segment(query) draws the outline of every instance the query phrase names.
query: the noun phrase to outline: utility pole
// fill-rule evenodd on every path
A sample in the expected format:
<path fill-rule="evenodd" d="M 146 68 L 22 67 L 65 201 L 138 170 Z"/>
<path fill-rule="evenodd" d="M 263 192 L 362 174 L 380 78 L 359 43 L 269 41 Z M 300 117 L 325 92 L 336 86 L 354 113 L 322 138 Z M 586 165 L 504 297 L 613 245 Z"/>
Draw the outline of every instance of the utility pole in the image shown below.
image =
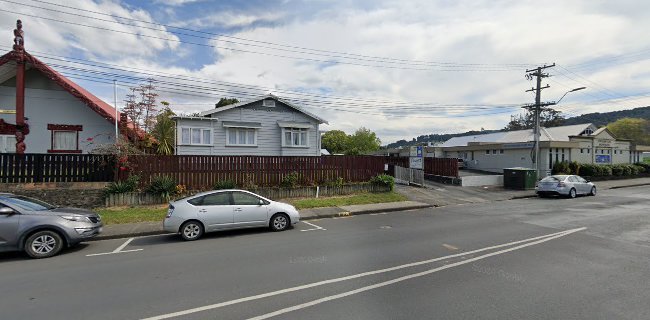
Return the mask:
<path fill-rule="evenodd" d="M 534 154 L 532 158 L 533 165 L 536 171 L 537 179 L 539 179 L 541 170 L 540 165 L 540 138 L 541 134 L 540 125 L 541 111 L 543 106 L 550 105 L 554 103 L 541 103 L 541 90 L 551 87 L 548 84 L 542 88 L 542 79 L 550 76 L 548 73 L 544 73 L 541 71 L 548 68 L 555 67 L 555 62 L 554 64 L 541 66 L 534 69 L 526 70 L 526 78 L 529 80 L 536 79 L 536 87 L 525 91 L 530 92 L 534 91 L 536 95 L 535 98 L 535 104 L 524 107 L 527 108 L 534 108 L 535 121 L 534 134 Z"/>

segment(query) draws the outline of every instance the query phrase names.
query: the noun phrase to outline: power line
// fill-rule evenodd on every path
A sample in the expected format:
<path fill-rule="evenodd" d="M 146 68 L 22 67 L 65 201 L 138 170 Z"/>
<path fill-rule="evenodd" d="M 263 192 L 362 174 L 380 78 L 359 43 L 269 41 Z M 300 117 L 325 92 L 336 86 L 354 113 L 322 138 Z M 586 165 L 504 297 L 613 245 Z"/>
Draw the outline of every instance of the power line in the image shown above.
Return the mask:
<path fill-rule="evenodd" d="M 381 60 L 384 62 L 396 61 L 395 62 L 411 64 L 425 64 L 447 66 L 503 66 L 520 67 L 533 65 L 528 63 L 510 64 L 491 64 L 469 63 L 461 63 L 433 61 L 411 60 L 374 56 L 364 55 L 344 52 L 315 49 L 285 44 L 249 39 L 221 34 L 163 24 L 162 23 L 152 22 L 120 16 L 94 11 L 59 4 L 45 1 L 31 0 L 33 2 L 43 3 L 59 7 L 106 16 L 118 19 L 159 26 L 169 29 L 175 29 L 208 35 L 212 37 L 203 37 L 204 39 L 217 40 L 215 37 L 219 37 L 280 47 L 274 49 L 289 51 L 285 48 L 303 50 L 338 55 L 345 55 L 351 57 L 343 57 L 349 59 L 352 57 Z M 6 2 L 24 6 L 57 12 L 104 21 L 115 23 L 120 23 L 119 21 L 105 20 L 58 10 L 5 0 L 0 0 Z M 252 45 L 233 41 L 230 42 L 242 45 Z M 189 36 L 197 37 L 199 36 L 188 34 L 182 34 Z M 130 26 L 143 27 L 139 25 L 132 25 Z M 161 31 L 158 28 L 153 30 Z"/>

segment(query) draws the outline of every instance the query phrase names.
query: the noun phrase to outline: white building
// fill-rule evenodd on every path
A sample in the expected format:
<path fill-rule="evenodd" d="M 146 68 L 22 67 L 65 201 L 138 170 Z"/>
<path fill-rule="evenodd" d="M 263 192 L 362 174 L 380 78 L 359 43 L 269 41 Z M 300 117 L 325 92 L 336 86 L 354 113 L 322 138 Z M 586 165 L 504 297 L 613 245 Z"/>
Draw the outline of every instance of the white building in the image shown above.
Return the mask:
<path fill-rule="evenodd" d="M 633 145 L 630 140 L 618 139 L 606 128 L 598 128 L 590 123 L 586 124 L 546 128 L 541 128 L 540 149 L 540 159 L 541 167 L 550 171 L 554 163 L 561 161 L 576 161 L 580 163 L 601 164 L 616 164 L 635 163 L 641 161 L 641 153 L 650 151 L 650 146 Z M 452 138 L 437 148 L 436 153 L 448 158 L 463 158 L 466 168 L 492 172 L 502 173 L 504 168 L 517 167 L 533 167 L 532 157 L 534 150 L 534 130 L 531 129 Z"/>

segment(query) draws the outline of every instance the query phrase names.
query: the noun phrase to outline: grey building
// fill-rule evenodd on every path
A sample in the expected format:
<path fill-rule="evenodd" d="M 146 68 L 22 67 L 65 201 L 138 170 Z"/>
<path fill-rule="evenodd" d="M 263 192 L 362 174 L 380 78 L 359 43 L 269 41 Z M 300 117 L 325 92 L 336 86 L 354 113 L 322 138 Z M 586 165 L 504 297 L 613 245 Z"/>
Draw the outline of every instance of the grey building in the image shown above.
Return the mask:
<path fill-rule="evenodd" d="M 541 167 L 549 172 L 557 161 L 576 161 L 580 163 L 599 164 L 618 164 L 635 163 L 640 161 L 642 152 L 650 150 L 648 146 L 635 145 L 628 140 L 616 138 L 607 128 L 599 128 L 590 123 L 577 125 L 564 126 L 541 129 L 540 147 L 540 161 Z M 534 148 L 534 131 L 529 129 L 459 137 L 452 138 L 436 148 L 436 153 L 448 158 L 458 158 L 463 159 L 466 168 L 492 172 L 502 173 L 504 168 L 515 167 L 532 167 L 532 152 Z"/>
<path fill-rule="evenodd" d="M 199 117 L 173 117 L 176 124 L 176 155 L 245 155 L 268 156 L 321 156 L 321 146 L 319 125 L 328 122 L 296 105 L 271 94 L 267 94 L 254 99 L 202 112 Z"/>
<path fill-rule="evenodd" d="M 115 109 L 83 88 L 28 53 L 24 51 L 25 71 L 24 82 L 16 83 L 17 65 L 12 51 L 0 57 L 0 153 L 12 153 L 16 151 L 16 97 L 17 87 L 24 87 L 24 116 L 30 132 L 25 137 L 26 153 L 67 153 L 76 154 L 87 153 L 102 144 L 111 144 L 115 142 Z M 128 120 L 122 133 L 133 139 L 144 138 L 144 133 Z"/>

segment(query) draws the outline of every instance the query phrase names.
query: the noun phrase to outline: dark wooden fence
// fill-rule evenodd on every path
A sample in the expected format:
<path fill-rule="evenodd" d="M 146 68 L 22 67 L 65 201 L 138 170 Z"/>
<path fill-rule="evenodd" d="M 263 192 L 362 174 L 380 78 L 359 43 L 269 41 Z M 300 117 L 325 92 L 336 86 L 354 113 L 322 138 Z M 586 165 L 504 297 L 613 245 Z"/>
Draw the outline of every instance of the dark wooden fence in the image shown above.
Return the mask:
<path fill-rule="evenodd" d="M 130 173 L 140 175 L 142 183 L 146 184 L 155 176 L 171 176 L 179 183 L 191 189 L 203 189 L 212 188 L 216 181 L 232 180 L 241 186 L 279 186 L 284 177 L 294 172 L 298 174 L 301 184 L 320 184 L 336 180 L 340 178 L 347 182 L 356 182 L 367 181 L 373 176 L 383 173 L 386 161 L 384 157 L 364 156 L 337 156 L 303 157 L 246 156 L 130 156 L 129 161 Z"/>
<path fill-rule="evenodd" d="M 459 177 L 458 168 L 458 158 L 430 158 L 428 157 L 424 159 L 424 170 L 425 174 L 429 174 L 434 175 L 450 177 Z"/>
<path fill-rule="evenodd" d="M 0 154 L 0 183 L 30 183 L 53 182 L 105 182 L 114 180 L 114 175 L 115 165 L 112 157 L 103 155 L 84 155 L 62 154 Z"/>

